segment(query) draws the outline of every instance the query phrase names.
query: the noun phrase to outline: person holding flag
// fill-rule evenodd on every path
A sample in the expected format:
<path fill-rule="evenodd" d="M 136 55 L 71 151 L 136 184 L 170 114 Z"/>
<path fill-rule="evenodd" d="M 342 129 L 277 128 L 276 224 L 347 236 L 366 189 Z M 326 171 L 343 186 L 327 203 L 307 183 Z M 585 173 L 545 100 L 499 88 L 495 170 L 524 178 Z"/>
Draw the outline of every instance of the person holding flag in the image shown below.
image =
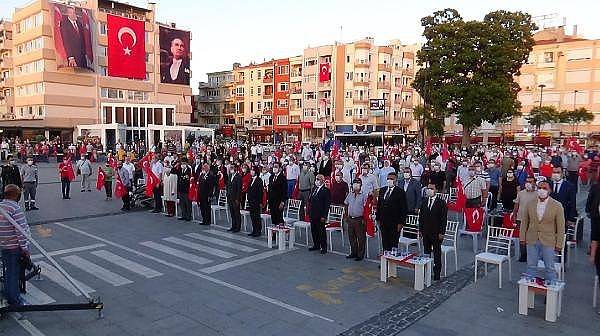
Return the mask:
<path fill-rule="evenodd" d="M 67 155 L 63 157 L 63 162 L 60 163 L 58 169 L 61 182 L 61 186 L 62 194 L 63 199 L 70 199 L 70 186 L 71 182 L 75 179 L 75 176 L 71 162 Z"/>
<path fill-rule="evenodd" d="M 105 166 L 104 168 L 100 167 L 98 168 L 99 170 L 98 176 L 100 176 L 102 171 L 103 175 L 103 183 L 105 190 L 106 195 L 106 199 L 104 200 L 108 201 L 112 199 L 112 181 L 113 177 L 115 174 L 115 170 L 111 167 L 109 162 L 107 161 Z M 122 163 L 120 161 L 118 165 L 122 167 Z"/>
<path fill-rule="evenodd" d="M 96 188 L 99 192 L 104 186 L 105 178 L 105 174 L 101 167 L 98 167 L 97 182 L 96 184 Z"/>
<path fill-rule="evenodd" d="M 123 167 L 123 163 L 119 161 L 117 168 L 116 181 L 115 196 L 122 199 L 123 205 L 121 209 L 123 211 L 128 211 L 131 209 L 130 202 L 130 197 L 129 192 L 132 186 L 132 182 L 130 173 L 127 168 Z"/>
<path fill-rule="evenodd" d="M 161 179 L 163 175 L 163 165 L 160 159 L 160 155 L 157 154 L 152 156 L 151 162 L 148 168 L 146 164 L 146 196 L 153 196 L 155 205 L 154 206 L 153 213 L 161 213 L 163 209 L 162 204 L 161 191 L 160 189 Z"/>

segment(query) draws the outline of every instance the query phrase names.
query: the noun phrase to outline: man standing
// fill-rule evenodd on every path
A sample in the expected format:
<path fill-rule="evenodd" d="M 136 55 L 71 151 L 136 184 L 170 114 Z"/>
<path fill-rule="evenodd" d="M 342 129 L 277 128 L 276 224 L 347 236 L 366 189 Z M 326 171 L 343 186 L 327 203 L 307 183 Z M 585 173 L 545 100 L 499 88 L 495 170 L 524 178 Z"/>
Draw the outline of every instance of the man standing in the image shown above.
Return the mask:
<path fill-rule="evenodd" d="M 476 175 L 476 170 L 475 165 L 471 165 L 468 169 L 468 178 L 462 181 L 463 185 L 463 189 L 466 197 L 466 208 L 477 208 L 482 207 L 482 197 L 484 200 L 487 196 L 487 185 L 486 181 L 482 178 Z"/>
<path fill-rule="evenodd" d="M 313 239 L 313 246 L 308 249 L 311 251 L 321 250 L 321 254 L 327 253 L 327 239 L 325 227 L 330 205 L 331 205 L 330 197 L 330 192 L 324 184 L 326 178 L 321 174 L 317 174 L 315 182 L 315 187 L 310 198 L 310 205 L 309 209 L 310 215 L 311 232 Z"/>
<path fill-rule="evenodd" d="M 412 163 L 409 167 L 411 171 L 412 177 L 419 182 L 424 171 L 424 168 L 419 161 L 418 158 L 414 157 L 412 161 Z"/>
<path fill-rule="evenodd" d="M 247 195 L 247 201 L 248 209 L 250 213 L 250 217 L 252 224 L 252 232 L 247 235 L 254 237 L 260 237 L 262 228 L 260 215 L 261 211 L 261 207 L 264 189 L 263 185 L 262 180 L 259 176 L 260 171 L 258 167 L 253 167 L 250 172 L 251 176 L 251 179 Z"/>
<path fill-rule="evenodd" d="M 398 236 L 405 221 L 407 214 L 407 206 L 406 195 L 403 189 L 396 187 L 396 183 L 397 177 L 395 173 L 389 173 L 387 181 L 387 186 L 380 189 L 378 200 L 376 215 L 381 231 L 382 244 L 384 251 L 389 251 L 398 245 Z"/>
<path fill-rule="evenodd" d="M 2 168 L 2 186 L 6 186 L 10 184 L 14 184 L 20 188 L 22 187 L 22 181 L 20 172 L 15 160 L 12 155 L 8 155 L 8 165 L 4 165 Z"/>
<path fill-rule="evenodd" d="M 155 154 L 152 158 L 151 166 L 151 170 L 154 175 L 159 179 L 159 183 L 157 183 L 153 190 L 154 204 L 154 208 L 152 212 L 155 213 L 161 213 L 163 209 L 161 194 L 163 173 L 163 165 L 160 159 L 160 154 Z"/>
<path fill-rule="evenodd" d="M 135 184 L 134 175 L 135 167 L 133 163 L 131 161 L 130 157 L 127 156 L 122 166 L 129 174 L 129 178 L 132 182 L 131 185 Z"/>
<path fill-rule="evenodd" d="M 390 161 L 388 160 L 384 160 L 384 167 L 379 170 L 379 186 L 385 186 L 387 182 L 387 177 L 389 173 L 396 172 L 394 168 L 390 166 Z"/>
<path fill-rule="evenodd" d="M 328 155 L 324 155 L 318 166 L 318 174 L 320 174 L 326 177 L 330 177 L 332 173 L 332 164 L 330 160 Z"/>
<path fill-rule="evenodd" d="M 401 182 L 402 189 L 404 190 L 406 197 L 407 210 L 409 214 L 417 215 L 421 207 L 422 199 L 422 191 L 420 182 L 412 178 L 411 168 L 406 167 L 408 168 L 404 168 L 403 178 L 403 182 Z"/>
<path fill-rule="evenodd" d="M 591 239 L 589 260 L 596 268 L 597 275 L 600 276 L 600 203 L 600 183 L 596 183 L 591 187 L 586 204 L 586 212 L 591 220 L 591 233 L 590 237 Z"/>
<path fill-rule="evenodd" d="M 59 173 L 61 182 L 61 186 L 63 199 L 70 199 L 70 183 L 74 177 L 72 165 L 67 157 L 64 157 L 62 162 L 59 165 Z"/>
<path fill-rule="evenodd" d="M 291 198 L 293 192 L 299 177 L 300 173 L 300 169 L 296 162 L 292 161 L 286 166 L 287 189 L 288 194 L 288 198 Z"/>
<path fill-rule="evenodd" d="M 568 171 L 567 179 L 574 187 L 576 192 L 577 192 L 578 186 L 578 174 L 581 161 L 581 158 L 578 153 L 574 152 L 573 152 L 568 156 L 567 163 L 567 173 Z"/>
<path fill-rule="evenodd" d="M 346 222 L 348 229 L 348 235 L 350 243 L 351 253 L 345 257 L 349 259 L 353 258 L 357 261 L 361 261 L 364 257 L 365 253 L 366 231 L 365 220 L 363 217 L 364 207 L 367 201 L 367 195 L 361 192 L 361 179 L 355 179 L 352 185 L 352 192 L 348 194 L 344 202 L 347 207 L 346 215 L 347 214 Z"/>
<path fill-rule="evenodd" d="M 105 166 L 104 168 L 100 168 L 104 173 L 104 185 L 106 196 L 106 201 L 110 200 L 112 197 L 112 183 L 113 177 L 115 174 L 114 168 L 110 166 L 109 162 L 106 162 Z M 122 168 L 122 162 L 118 162 L 118 166 L 120 165 Z"/>
<path fill-rule="evenodd" d="M 545 266 L 547 280 L 555 280 L 557 277 L 554 267 L 555 252 L 560 252 L 564 245 L 565 220 L 563 208 L 559 202 L 549 197 L 551 188 L 549 182 L 543 181 L 538 184 L 537 195 L 538 199 L 528 204 L 522 219 L 520 231 L 520 238 L 523 243 L 527 245 L 527 273 L 532 276 L 535 276 L 537 268 L 538 260 L 543 259 Z"/>
<path fill-rule="evenodd" d="M 191 221 L 192 217 L 191 201 L 188 196 L 189 192 L 191 173 L 191 168 L 188 164 L 188 157 L 183 157 L 179 166 L 176 171 L 177 177 L 177 188 L 181 211 L 181 217 L 177 218 L 180 220 Z"/>
<path fill-rule="evenodd" d="M 287 183 L 283 173 L 281 172 L 280 163 L 273 163 L 273 173 L 270 178 L 268 186 L 268 205 L 270 210 L 272 222 L 275 225 L 284 224 L 283 213 L 283 209 L 288 198 L 287 195 Z"/>
<path fill-rule="evenodd" d="M 514 202 L 513 216 L 516 220 L 517 225 L 520 226 L 526 211 L 528 204 L 536 200 L 537 198 L 535 179 L 533 176 L 528 176 L 525 185 L 525 189 L 518 192 L 517 197 Z M 526 262 L 527 257 L 526 250 L 526 246 L 522 244 L 520 251 L 519 262 Z"/>
<path fill-rule="evenodd" d="M 77 171 L 79 176 L 80 174 L 82 178 L 81 183 L 81 193 L 86 191 L 91 192 L 91 185 L 92 167 L 88 157 L 84 155 L 79 161 L 77 165 Z"/>
<path fill-rule="evenodd" d="M 23 305 L 23 301 L 20 296 L 19 292 L 20 260 L 23 255 L 29 256 L 28 242 L 29 230 L 25 216 L 18 203 L 21 196 L 21 191 L 19 187 L 13 184 L 5 185 L 4 192 L 4 198 L 0 203 L 0 208 L 9 216 L 13 219 L 26 234 L 24 235 L 6 219 L 4 215 L 0 216 L 0 247 L 3 265 L 5 270 L 4 273 L 3 290 L 4 296 L 10 306 L 14 306 Z"/>
<path fill-rule="evenodd" d="M 434 280 L 440 280 L 441 264 L 441 244 L 444 238 L 447 220 L 447 204 L 441 199 L 436 196 L 437 190 L 434 183 L 430 183 L 426 188 L 426 201 L 422 203 L 419 214 L 419 229 L 423 240 L 424 254 L 431 254 L 433 250 L 434 267 L 433 272 L 434 276 Z"/>
<path fill-rule="evenodd" d="M 237 172 L 238 168 L 237 166 L 231 166 L 229 169 L 229 177 L 227 185 L 227 200 L 232 222 L 231 227 L 227 230 L 235 233 L 241 231 L 241 219 L 240 206 L 242 190 L 242 179 L 239 173 Z"/>
<path fill-rule="evenodd" d="M 362 183 L 362 187 L 361 192 L 367 194 L 371 193 L 375 193 L 377 186 L 376 178 L 370 171 L 370 164 L 366 163 L 362 165 L 361 176 L 358 178 L 360 178 Z"/>
<path fill-rule="evenodd" d="M 568 225 L 574 225 L 577 216 L 576 203 L 576 196 L 577 192 L 573 184 L 563 179 L 563 169 L 559 167 L 555 167 L 553 170 L 550 196 L 561 204 L 564 210 L 564 216 Z"/>
<path fill-rule="evenodd" d="M 331 203 L 334 205 L 343 205 L 345 201 L 348 194 L 349 190 L 348 184 L 343 180 L 343 175 L 341 171 L 335 173 L 334 179 L 331 183 L 331 187 L 330 191 L 331 197 Z"/>
<path fill-rule="evenodd" d="M 202 165 L 202 169 L 200 173 L 197 177 L 198 183 L 198 195 L 199 203 L 202 219 L 202 223 L 199 225 L 211 225 L 211 218 L 210 197 L 215 194 L 216 181 L 215 177 L 210 170 L 210 166 L 206 163 Z"/>
<path fill-rule="evenodd" d="M 300 212 L 301 219 L 303 219 L 305 214 L 305 207 L 309 200 L 311 194 L 311 190 L 314 185 L 315 180 L 315 176 L 313 172 L 309 169 L 310 167 L 309 162 L 304 162 L 299 177 L 299 197 L 302 202 Z"/>
<path fill-rule="evenodd" d="M 495 209 L 497 206 L 499 191 L 502 180 L 501 171 L 499 167 L 497 167 L 494 160 L 489 160 L 487 167 L 487 174 L 490 179 L 489 187 L 489 191 L 492 195 L 492 201 L 489 209 Z"/>
<path fill-rule="evenodd" d="M 22 167 L 21 172 L 21 179 L 23 182 L 23 193 L 25 204 L 25 211 L 34 210 L 40 209 L 36 207 L 35 202 L 36 191 L 39 179 L 38 178 L 38 167 L 34 163 L 33 158 L 29 157 L 26 165 Z"/>
<path fill-rule="evenodd" d="M 132 182 L 131 175 L 128 169 L 125 168 L 123 163 L 119 161 L 117 168 L 117 173 L 125 189 L 125 194 L 121 196 L 123 204 L 121 210 L 125 211 L 129 211 L 131 209 L 129 192 L 132 186 Z"/>

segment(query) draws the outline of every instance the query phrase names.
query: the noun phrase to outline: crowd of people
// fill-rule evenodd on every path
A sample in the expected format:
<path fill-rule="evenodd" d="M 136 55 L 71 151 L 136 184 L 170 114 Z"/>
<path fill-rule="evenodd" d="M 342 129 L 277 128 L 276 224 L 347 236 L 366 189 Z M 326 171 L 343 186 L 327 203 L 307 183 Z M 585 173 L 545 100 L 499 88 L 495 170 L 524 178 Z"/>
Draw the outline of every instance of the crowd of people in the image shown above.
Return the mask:
<path fill-rule="evenodd" d="M 113 197 L 113 184 L 115 180 L 115 195 L 123 200 L 123 211 L 131 209 L 131 192 L 142 187 L 154 201 L 152 212 L 174 217 L 176 205 L 180 208 L 179 220 L 192 221 L 192 203 L 196 203 L 201 213 L 201 226 L 214 224 L 210 207 L 220 198 L 226 199 L 231 224 L 229 232 L 241 232 L 241 210 L 248 210 L 252 226 L 251 237 L 262 236 L 261 214 L 269 213 L 273 225 L 285 226 L 284 212 L 289 199 L 301 200 L 298 219 L 310 223 L 313 244 L 308 250 L 328 253 L 326 228 L 338 224 L 327 221 L 331 204 L 344 207 L 344 222 L 351 249 L 347 257 L 360 262 L 365 256 L 365 239 L 376 229 L 380 231 L 382 250 L 388 251 L 396 247 L 408 214 L 418 216 L 418 226 L 425 253 L 434 255 L 434 279 L 440 279 L 442 244 L 449 212 L 483 211 L 505 213 L 510 218 L 509 223 L 518 232 L 522 244 L 520 261 L 528 261 L 528 272 L 535 272 L 538 260 L 544 260 L 546 267 L 546 278 L 555 279 L 554 252 L 563 249 L 565 228 L 574 225 L 579 215 L 576 198 L 579 188 L 590 190 L 585 211 L 592 220 L 591 258 L 600 273 L 600 212 L 600 154 L 597 146 L 563 145 L 541 147 L 476 145 L 468 147 L 426 144 L 421 147 L 413 143 L 409 146 L 389 145 L 383 148 L 365 145 L 347 145 L 332 140 L 319 144 L 298 143 L 276 146 L 269 150 L 260 144 L 234 141 L 222 141 L 212 144 L 201 141 L 186 143 L 179 154 L 173 146 L 159 145 L 147 149 L 142 142 L 132 146 L 117 145 L 97 171 L 97 189 L 105 189 L 107 201 Z M 76 176 L 81 176 L 81 192 L 92 191 L 94 149 L 84 144 L 80 153 L 70 151 L 58 165 L 63 199 L 70 199 L 70 185 Z M 27 157 L 27 164 L 19 170 L 12 159 L 2 169 L 2 181 L 5 188 L 13 184 L 26 197 L 25 210 L 35 210 L 35 186 L 38 180 L 35 164 Z M 0 237 L 9 235 L 9 228 L 0 226 Z"/>

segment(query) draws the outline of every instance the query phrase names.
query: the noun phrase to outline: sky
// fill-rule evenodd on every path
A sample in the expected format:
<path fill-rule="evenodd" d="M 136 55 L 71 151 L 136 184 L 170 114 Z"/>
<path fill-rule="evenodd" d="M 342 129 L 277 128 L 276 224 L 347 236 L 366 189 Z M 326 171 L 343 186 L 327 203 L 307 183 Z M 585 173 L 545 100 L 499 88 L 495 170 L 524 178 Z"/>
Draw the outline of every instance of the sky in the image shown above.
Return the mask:
<path fill-rule="evenodd" d="M 597 18 L 600 11 L 600 1 L 594 0 L 501 0 L 447 0 L 443 1 L 425 0 L 413 1 L 391 0 L 212 0 L 155 0 L 157 4 L 157 17 L 160 22 L 176 22 L 178 28 L 192 30 L 192 86 L 195 92 L 199 81 L 207 81 L 206 73 L 231 69 L 234 62 L 239 62 L 243 65 L 253 62 L 300 55 L 305 47 L 331 44 L 337 41 L 348 42 L 370 36 L 379 44 L 384 44 L 393 39 L 399 39 L 406 44 L 422 42 L 421 18 L 443 8 L 455 8 L 466 20 L 482 19 L 488 12 L 499 9 L 528 12 L 533 16 L 556 14 L 556 21 L 548 21 L 548 25 L 562 24 L 562 18 L 566 17 L 567 32 L 571 32 L 572 26 L 577 23 L 579 34 L 587 38 L 600 38 L 600 23 Z M 0 17 L 11 17 L 14 7 L 25 5 L 28 0 L 0 0 Z M 129 4 L 146 7 L 146 1 L 129 0 Z"/>

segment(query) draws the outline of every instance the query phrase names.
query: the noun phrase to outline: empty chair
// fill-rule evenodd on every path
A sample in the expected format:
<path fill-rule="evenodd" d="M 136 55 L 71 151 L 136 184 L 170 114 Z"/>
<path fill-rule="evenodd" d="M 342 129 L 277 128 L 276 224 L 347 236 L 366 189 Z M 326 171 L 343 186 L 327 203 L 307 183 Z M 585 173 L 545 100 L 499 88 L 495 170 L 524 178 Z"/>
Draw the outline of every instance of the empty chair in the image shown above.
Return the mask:
<path fill-rule="evenodd" d="M 454 260 L 456 271 L 458 271 L 457 241 L 459 222 L 455 221 L 447 221 L 444 239 L 442 243 L 441 250 L 443 256 L 444 266 L 444 278 L 447 274 L 447 256 L 450 252 L 454 254 Z"/>
<path fill-rule="evenodd" d="M 247 228 L 251 227 L 249 228 L 253 227 L 249 221 L 250 217 L 250 212 L 248 209 L 248 200 L 246 199 L 243 209 L 240 210 L 240 212 L 242 220 L 242 227 L 245 233 L 246 232 L 252 232 L 251 228 L 250 230 Z"/>
<path fill-rule="evenodd" d="M 511 251 L 512 237 L 514 229 L 510 229 L 497 227 L 488 226 L 488 234 L 486 242 L 485 252 L 480 253 L 475 256 L 475 283 L 477 279 L 478 262 L 484 262 L 485 272 L 487 276 L 487 264 L 489 263 L 498 265 L 499 275 L 499 288 L 502 288 L 502 265 L 504 262 L 508 262 L 509 278 L 510 281 L 512 273 L 511 266 Z"/>
<path fill-rule="evenodd" d="M 344 237 L 343 222 L 344 210 L 344 206 L 331 205 L 328 214 L 327 221 L 326 232 L 328 236 L 328 240 L 329 250 L 333 251 L 332 240 L 332 236 L 333 232 L 340 232 L 341 236 L 342 246 L 345 246 Z"/>
<path fill-rule="evenodd" d="M 217 223 L 216 218 L 217 220 L 217 213 L 220 213 L 219 214 L 223 211 L 225 211 L 228 223 L 229 221 L 230 223 L 229 214 L 229 213 L 227 205 L 227 199 L 226 190 L 220 190 L 219 192 L 219 196 L 216 204 L 211 205 L 211 209 L 212 217 L 214 221 L 215 225 Z"/>
<path fill-rule="evenodd" d="M 378 249 L 378 254 L 382 252 L 381 241 L 381 234 L 376 224 L 375 227 L 375 236 L 371 237 L 368 235 L 366 235 L 366 241 L 365 239 L 366 244 L 365 247 L 366 255 L 367 260 L 370 256 L 369 251 L 369 241 L 373 239 L 376 239 L 376 241 Z"/>
<path fill-rule="evenodd" d="M 452 202 L 456 202 L 457 198 L 457 188 L 451 187 L 449 190 L 449 201 Z"/>
<path fill-rule="evenodd" d="M 579 228 L 580 222 L 583 221 L 583 217 L 577 217 L 573 226 L 567 226 L 566 237 L 566 242 L 567 248 L 566 252 L 568 256 L 567 265 L 568 266 L 570 266 L 570 261 L 571 263 L 572 256 L 570 256 L 571 250 L 571 248 L 575 248 L 577 245 L 577 232 Z"/>
<path fill-rule="evenodd" d="M 410 245 L 417 245 L 418 251 L 421 252 L 421 237 L 419 227 L 419 219 L 418 215 L 408 215 L 406 221 L 401 230 L 399 239 L 398 244 L 399 247 L 405 247 L 406 252 L 408 252 Z"/>
<path fill-rule="evenodd" d="M 296 222 L 300 220 L 300 210 L 302 202 L 301 200 L 291 199 L 289 199 L 288 202 L 286 210 L 284 216 L 284 221 L 286 225 L 291 225 Z"/>

